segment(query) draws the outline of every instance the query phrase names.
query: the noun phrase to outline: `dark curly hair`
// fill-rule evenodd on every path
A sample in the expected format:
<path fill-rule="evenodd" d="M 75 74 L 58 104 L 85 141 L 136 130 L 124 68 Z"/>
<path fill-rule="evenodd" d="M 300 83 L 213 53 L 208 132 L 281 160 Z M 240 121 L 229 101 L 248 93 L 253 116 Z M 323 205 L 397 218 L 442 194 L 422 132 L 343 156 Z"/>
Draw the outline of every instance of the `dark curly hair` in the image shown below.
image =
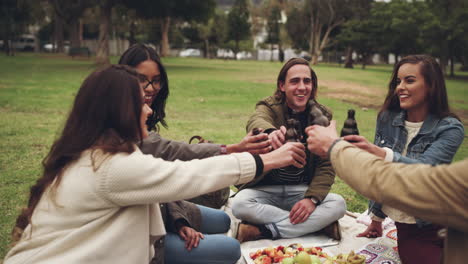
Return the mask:
<path fill-rule="evenodd" d="M 160 123 L 163 127 L 168 128 L 167 124 L 164 119 L 166 114 L 165 113 L 165 106 L 167 98 L 169 95 L 169 90 L 168 79 L 166 71 L 156 51 L 152 48 L 143 44 L 134 44 L 125 51 L 120 58 L 118 64 L 127 65 L 132 67 L 136 67 L 142 62 L 148 60 L 152 60 L 158 65 L 161 76 L 161 88 L 151 106 L 150 106 L 154 113 L 147 119 L 148 130 L 158 130 L 157 124 Z"/>

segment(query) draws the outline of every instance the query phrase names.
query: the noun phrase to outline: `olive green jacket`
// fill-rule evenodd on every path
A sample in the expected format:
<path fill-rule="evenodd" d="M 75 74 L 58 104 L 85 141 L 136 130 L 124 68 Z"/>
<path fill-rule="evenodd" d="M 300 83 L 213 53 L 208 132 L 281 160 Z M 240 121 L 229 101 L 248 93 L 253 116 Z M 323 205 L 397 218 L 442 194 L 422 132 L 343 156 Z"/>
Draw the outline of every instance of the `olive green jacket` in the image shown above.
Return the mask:
<path fill-rule="evenodd" d="M 278 129 L 282 126 L 286 126 L 287 113 L 288 111 L 286 103 L 278 100 L 271 96 L 259 101 L 256 105 L 256 111 L 250 118 L 247 123 L 246 130 L 250 131 L 254 128 L 261 128 L 267 132 Z M 305 194 L 306 198 L 314 197 L 320 202 L 324 199 L 329 192 L 333 183 L 334 183 L 335 173 L 328 159 L 322 159 L 318 156 L 311 154 L 309 160 L 307 161 L 309 170 L 308 172 L 311 180 L 309 187 Z M 255 186 L 264 177 L 258 177 L 249 183 L 243 185 L 238 189 L 242 189 Z M 318 104 L 318 106 L 331 121 L 332 115 L 331 110 L 322 105 Z M 268 177 L 268 173 L 262 176 Z"/>
<path fill-rule="evenodd" d="M 444 248 L 444 263 L 450 264 L 467 263 L 468 254 L 468 158 L 449 165 L 432 166 L 425 164 L 410 164 L 385 162 L 380 158 L 360 149 L 345 141 L 341 140 L 332 147 L 330 153 L 330 158 L 337 173 L 345 182 L 360 194 L 375 201 L 385 204 L 422 219 L 448 227 Z"/>

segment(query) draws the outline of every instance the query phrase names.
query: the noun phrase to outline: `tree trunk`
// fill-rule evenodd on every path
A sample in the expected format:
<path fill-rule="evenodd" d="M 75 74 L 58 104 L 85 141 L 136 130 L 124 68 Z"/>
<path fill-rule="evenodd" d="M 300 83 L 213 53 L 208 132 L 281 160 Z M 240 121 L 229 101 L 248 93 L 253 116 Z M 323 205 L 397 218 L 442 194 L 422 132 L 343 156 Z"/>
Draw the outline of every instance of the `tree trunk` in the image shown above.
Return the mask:
<path fill-rule="evenodd" d="M 312 65 L 313 63 L 314 60 L 315 46 L 316 41 L 315 40 L 316 36 L 316 32 L 318 24 L 318 19 L 316 19 L 317 16 L 312 15 L 310 19 L 310 28 L 309 45 L 309 52 L 311 56 Z M 314 14 L 312 9 L 312 12 L 310 13 Z"/>
<path fill-rule="evenodd" d="M 450 77 L 454 77 L 455 76 L 454 71 L 454 58 L 453 55 L 450 59 Z"/>
<path fill-rule="evenodd" d="M 129 42 L 129 45 L 132 46 L 132 45 L 137 43 L 135 36 L 136 26 L 134 21 L 133 19 L 130 25 L 129 40 L 128 38 Z"/>
<path fill-rule="evenodd" d="M 237 54 L 239 51 L 239 44 L 240 40 L 236 40 L 235 42 L 234 55 L 234 60 L 237 60 Z"/>
<path fill-rule="evenodd" d="M 170 17 L 165 17 L 161 19 L 161 35 L 162 33 L 161 40 L 161 54 L 159 54 L 163 57 L 165 57 L 169 55 L 169 50 L 170 50 L 168 34 L 169 34 L 170 22 Z"/>
<path fill-rule="evenodd" d="M 111 20 L 112 8 L 112 4 L 110 0 L 106 0 L 100 7 L 100 20 L 99 31 L 98 46 L 96 52 L 96 64 L 103 65 L 110 64 L 109 55 L 109 31 Z"/>
<path fill-rule="evenodd" d="M 80 30 L 79 28 L 80 26 L 79 19 L 74 19 L 74 20 L 70 22 L 69 26 L 70 38 L 70 48 L 78 48 L 81 46 L 80 39 L 80 33 L 79 35 Z"/>
<path fill-rule="evenodd" d="M 14 50 L 12 46 L 12 41 L 9 39 L 5 39 L 4 42 L 4 49 L 7 56 L 13 56 L 15 55 Z"/>
<path fill-rule="evenodd" d="M 315 35 L 313 40 L 314 44 L 313 49 L 311 64 L 314 65 L 316 65 L 321 54 L 321 49 L 320 45 L 321 39 L 322 26 L 317 21 L 316 26 Z"/>
<path fill-rule="evenodd" d="M 284 50 L 283 50 L 281 42 L 279 42 L 278 45 L 278 51 L 279 49 L 278 58 L 281 63 L 285 62 L 284 61 Z"/>
<path fill-rule="evenodd" d="M 273 62 L 273 44 L 270 44 L 270 61 Z"/>
<path fill-rule="evenodd" d="M 399 60 L 399 53 L 395 53 L 394 55 L 395 57 L 395 62 L 393 63 L 397 64 Z"/>
<path fill-rule="evenodd" d="M 54 37 L 54 41 L 52 42 L 53 48 L 53 52 L 63 53 L 64 51 L 64 22 L 62 18 L 61 18 L 57 15 L 55 15 L 54 20 L 54 31 L 53 35 Z"/>
<path fill-rule="evenodd" d="M 352 57 L 353 51 L 352 47 L 348 47 L 347 46 L 346 51 L 345 66 L 343 67 L 348 68 L 353 68 L 353 61 Z"/>
<path fill-rule="evenodd" d="M 210 40 L 206 39 L 204 41 L 204 58 L 209 58 L 212 56 L 209 56 L 209 41 Z"/>
<path fill-rule="evenodd" d="M 448 60 L 446 56 L 441 56 L 440 61 L 440 63 L 441 69 L 444 75 L 446 75 L 447 71 L 446 69 L 448 62 Z"/>

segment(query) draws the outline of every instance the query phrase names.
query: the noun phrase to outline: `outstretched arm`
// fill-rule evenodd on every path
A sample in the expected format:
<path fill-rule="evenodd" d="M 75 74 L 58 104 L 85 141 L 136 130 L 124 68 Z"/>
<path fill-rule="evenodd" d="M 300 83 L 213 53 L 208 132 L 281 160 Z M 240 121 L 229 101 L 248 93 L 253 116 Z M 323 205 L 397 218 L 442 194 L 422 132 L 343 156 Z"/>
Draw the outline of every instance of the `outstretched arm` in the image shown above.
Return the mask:
<path fill-rule="evenodd" d="M 468 159 L 449 165 L 433 166 L 421 164 L 407 164 L 386 162 L 380 158 L 356 147 L 349 143 L 338 138 L 334 124 L 328 127 L 311 126 L 307 128 L 309 150 L 324 157 L 329 153 L 332 164 L 338 176 L 359 193 L 378 202 L 383 203 L 426 220 L 468 232 L 468 210 L 466 206 L 468 202 L 468 173 Z"/>

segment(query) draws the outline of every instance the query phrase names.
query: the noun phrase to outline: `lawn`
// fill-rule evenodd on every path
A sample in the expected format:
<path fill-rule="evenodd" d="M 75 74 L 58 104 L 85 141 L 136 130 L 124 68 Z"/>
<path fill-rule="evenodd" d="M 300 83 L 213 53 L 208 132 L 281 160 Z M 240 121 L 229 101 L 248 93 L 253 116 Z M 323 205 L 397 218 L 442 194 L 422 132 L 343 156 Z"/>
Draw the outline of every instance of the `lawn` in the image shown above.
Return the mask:
<path fill-rule="evenodd" d="M 80 59 L 74 60 L 62 56 L 46 54 L 19 54 L 14 57 L 7 57 L 2 54 L 0 58 L 0 252 L 0 260 L 4 255 L 8 247 L 10 232 L 19 211 L 26 203 L 29 188 L 41 174 L 41 162 L 60 129 L 69 110 L 76 92 L 84 78 L 95 68 L 93 61 Z M 193 135 L 200 135 L 215 142 L 227 144 L 237 142 L 245 135 L 245 125 L 249 115 L 253 112 L 256 101 L 273 93 L 281 63 L 270 62 L 166 58 L 162 61 L 167 67 L 170 83 L 170 94 L 167 106 L 167 118 L 169 129 L 161 129 L 161 134 L 165 137 L 186 142 Z M 334 65 L 319 65 L 314 67 L 319 77 L 319 101 L 333 109 L 337 123 L 340 129 L 350 107 L 356 109 L 356 116 L 361 134 L 372 141 L 375 127 L 376 107 L 382 103 L 391 70 L 391 66 L 370 66 L 367 70 L 355 69 L 344 69 Z M 468 80 L 453 79 L 447 81 L 451 104 L 459 114 L 468 114 Z M 347 201 L 349 211 L 363 211 L 367 201 L 337 178 L 333 191 L 343 195 Z M 465 141 L 454 159 L 459 160 L 468 156 L 468 142 Z M 468 121 L 464 118 L 465 126 Z"/>

